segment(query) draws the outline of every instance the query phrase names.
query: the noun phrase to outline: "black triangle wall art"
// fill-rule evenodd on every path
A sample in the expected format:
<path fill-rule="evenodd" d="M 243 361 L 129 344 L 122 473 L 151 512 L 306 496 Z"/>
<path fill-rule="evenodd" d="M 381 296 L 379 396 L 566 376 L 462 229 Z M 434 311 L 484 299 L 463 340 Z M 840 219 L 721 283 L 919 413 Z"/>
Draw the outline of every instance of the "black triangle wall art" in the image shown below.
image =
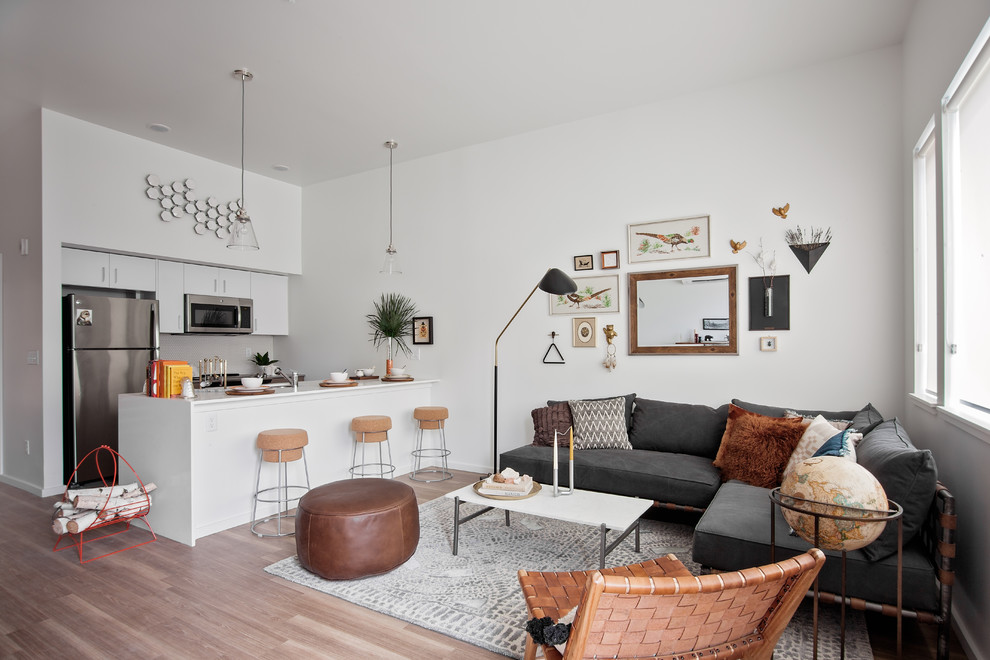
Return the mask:
<path fill-rule="evenodd" d="M 820 259 L 830 243 L 826 242 L 824 243 L 818 243 L 789 245 L 791 250 L 809 274 Z"/>

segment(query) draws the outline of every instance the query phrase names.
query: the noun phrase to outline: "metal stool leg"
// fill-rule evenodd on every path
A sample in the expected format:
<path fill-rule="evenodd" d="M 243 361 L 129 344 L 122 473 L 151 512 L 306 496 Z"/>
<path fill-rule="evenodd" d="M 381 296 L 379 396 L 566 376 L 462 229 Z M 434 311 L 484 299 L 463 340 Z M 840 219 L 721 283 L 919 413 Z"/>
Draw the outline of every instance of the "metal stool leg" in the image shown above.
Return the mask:
<path fill-rule="evenodd" d="M 251 532 L 260 537 L 279 537 L 292 535 L 296 532 L 282 531 L 282 518 L 288 518 L 289 503 L 294 500 L 298 500 L 302 495 L 293 496 L 293 488 L 302 491 L 307 491 L 311 488 L 308 472 L 308 464 L 306 456 L 305 447 L 300 447 L 306 479 L 306 486 L 289 484 L 288 473 L 288 465 L 290 461 L 284 461 L 282 453 L 289 450 L 266 450 L 278 452 L 278 460 L 276 464 L 277 485 L 266 489 L 260 489 L 260 475 L 261 467 L 264 462 L 264 450 L 260 451 L 258 469 L 256 479 L 256 491 L 252 515 Z M 277 507 L 276 513 L 261 520 L 257 520 L 257 505 L 259 501 L 269 503 L 275 503 Z M 268 534 L 257 531 L 256 526 L 273 520 L 276 522 L 276 533 Z M 274 499 L 266 499 L 263 495 L 272 491 L 276 492 Z"/>

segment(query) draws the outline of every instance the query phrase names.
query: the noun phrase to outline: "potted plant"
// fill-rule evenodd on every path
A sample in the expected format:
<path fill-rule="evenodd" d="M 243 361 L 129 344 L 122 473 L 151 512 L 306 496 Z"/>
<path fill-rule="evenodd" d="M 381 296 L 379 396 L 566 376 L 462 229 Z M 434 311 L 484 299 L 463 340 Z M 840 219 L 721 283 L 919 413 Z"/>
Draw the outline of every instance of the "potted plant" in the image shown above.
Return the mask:
<path fill-rule="evenodd" d="M 263 375 L 267 377 L 272 377 L 274 374 L 275 365 L 279 360 L 270 358 L 268 352 L 263 353 L 256 353 L 250 360 L 259 367 Z"/>
<path fill-rule="evenodd" d="M 388 350 L 386 366 L 386 375 L 390 375 L 393 364 L 392 346 L 393 340 L 406 356 L 411 355 L 411 349 L 404 338 L 412 336 L 412 322 L 418 311 L 414 303 L 407 297 L 400 294 L 391 293 L 381 295 L 380 300 L 374 303 L 375 311 L 366 317 L 372 330 L 372 341 L 375 347 L 379 348 L 383 343 L 387 343 Z"/>

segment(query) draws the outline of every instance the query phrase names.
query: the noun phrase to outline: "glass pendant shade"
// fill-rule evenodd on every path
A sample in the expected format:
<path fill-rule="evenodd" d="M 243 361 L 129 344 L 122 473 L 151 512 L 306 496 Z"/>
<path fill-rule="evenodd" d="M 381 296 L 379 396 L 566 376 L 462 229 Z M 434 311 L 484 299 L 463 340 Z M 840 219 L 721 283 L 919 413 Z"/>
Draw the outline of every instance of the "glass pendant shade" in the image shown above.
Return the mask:
<path fill-rule="evenodd" d="M 231 236 L 227 247 L 232 249 L 247 250 L 258 250 L 259 246 L 251 220 L 243 208 L 240 208 L 234 220 L 230 226 Z"/>
<path fill-rule="evenodd" d="M 397 255 L 397 251 L 390 245 L 386 250 L 382 268 L 380 272 L 386 275 L 397 275 L 402 274 L 402 272 Z"/>

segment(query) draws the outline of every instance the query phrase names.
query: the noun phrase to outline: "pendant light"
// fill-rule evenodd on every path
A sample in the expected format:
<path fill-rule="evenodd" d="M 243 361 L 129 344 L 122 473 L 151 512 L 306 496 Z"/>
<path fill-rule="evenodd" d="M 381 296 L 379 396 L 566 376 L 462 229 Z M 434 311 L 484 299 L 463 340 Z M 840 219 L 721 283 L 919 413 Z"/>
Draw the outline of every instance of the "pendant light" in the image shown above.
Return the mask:
<path fill-rule="evenodd" d="M 392 229 L 393 225 L 392 218 L 392 187 L 393 153 L 399 144 L 393 140 L 389 140 L 383 144 L 389 151 L 389 243 L 385 253 L 385 257 L 382 269 L 380 272 L 386 275 L 398 275 L 402 273 L 397 257 L 397 252 L 393 246 Z"/>
<path fill-rule="evenodd" d="M 258 250 L 259 246 L 251 220 L 244 207 L 244 185 L 245 103 L 245 82 L 254 78 L 252 73 L 245 69 L 238 69 L 233 72 L 233 77 L 241 80 L 242 91 L 241 108 L 241 194 L 236 215 L 230 227 L 231 235 L 227 247 L 231 249 L 244 250 Z"/>

